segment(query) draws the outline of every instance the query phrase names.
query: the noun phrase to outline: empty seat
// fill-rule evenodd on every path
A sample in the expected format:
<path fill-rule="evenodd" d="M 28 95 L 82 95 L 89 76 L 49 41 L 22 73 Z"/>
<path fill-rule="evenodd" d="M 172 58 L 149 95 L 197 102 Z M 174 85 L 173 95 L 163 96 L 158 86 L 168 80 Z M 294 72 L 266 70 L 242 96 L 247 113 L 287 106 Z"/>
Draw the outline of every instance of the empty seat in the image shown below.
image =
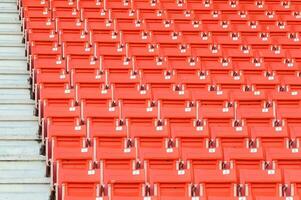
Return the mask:
<path fill-rule="evenodd" d="M 57 194 L 64 197 L 64 200 L 91 200 L 96 198 L 97 194 L 97 184 L 95 183 L 77 183 L 71 182 L 69 183 L 64 183 L 62 186 L 62 193 L 59 193 Z"/>
<path fill-rule="evenodd" d="M 113 117 L 110 118 L 106 117 L 92 117 L 87 119 L 88 137 L 92 138 L 97 137 L 127 137 L 129 133 L 128 132 L 128 126 L 129 126 L 128 122 L 122 123 L 121 125 L 120 120 L 120 119 Z"/>
<path fill-rule="evenodd" d="M 179 141 L 168 138 L 158 137 L 142 137 L 137 139 L 137 145 L 139 145 L 138 151 L 139 157 L 139 159 L 143 160 L 154 159 L 178 159 L 180 154 L 179 149 L 178 142 Z"/>
<path fill-rule="evenodd" d="M 178 118 L 171 118 L 169 124 L 170 122 L 170 133 L 172 137 L 181 138 L 189 138 L 200 137 L 202 138 L 207 137 L 209 136 L 209 132 L 208 125 L 204 119 L 203 121 L 192 118 L 184 118 L 186 119 Z"/>
<path fill-rule="evenodd" d="M 92 151 L 96 152 L 96 156 L 94 153 L 95 160 L 114 159 L 134 159 L 137 157 L 136 152 L 137 152 L 136 148 L 137 148 L 135 143 L 134 141 L 127 138 L 117 137 L 94 137 L 93 140 L 93 146 L 94 150 Z"/>
<path fill-rule="evenodd" d="M 125 183 L 139 183 L 141 184 L 146 182 L 145 178 L 146 176 L 143 164 L 134 160 L 126 159 L 119 159 L 115 160 L 113 159 L 110 159 L 106 160 L 101 160 L 100 163 L 101 167 L 103 170 L 101 177 L 101 181 L 106 184 Z"/>
<path fill-rule="evenodd" d="M 237 169 L 260 169 L 262 165 L 262 163 L 265 159 L 263 148 L 259 146 L 259 144 L 254 141 L 250 140 L 249 142 L 248 140 L 248 147 L 240 148 L 231 147 L 227 147 L 223 149 L 224 155 L 224 159 L 227 161 L 233 161 Z"/>
<path fill-rule="evenodd" d="M 218 140 L 213 140 L 198 138 L 181 138 L 180 142 L 181 146 L 181 158 L 184 160 L 203 160 L 216 161 L 222 158 L 223 155 L 221 146 L 219 144 Z"/>
<path fill-rule="evenodd" d="M 129 121 L 129 132 L 131 137 L 157 137 L 168 137 L 170 134 L 170 129 L 168 121 L 163 121 L 162 119 L 152 118 L 131 118 Z"/>
<path fill-rule="evenodd" d="M 249 193 L 253 196 L 257 198 L 269 198 L 274 197 L 279 195 L 279 185 L 281 182 L 282 177 L 281 174 L 280 170 L 274 170 L 276 171 L 270 170 L 264 170 L 260 169 L 256 170 L 246 169 L 241 169 L 240 172 L 240 180 L 242 183 L 246 183 L 249 185 L 250 189 Z"/>
<path fill-rule="evenodd" d="M 64 159 L 81 159 L 92 160 L 92 158 L 93 152 L 91 147 L 89 147 L 88 142 L 85 137 L 79 136 L 74 136 L 70 137 L 64 136 L 55 136 L 57 137 L 52 137 L 48 144 L 51 155 L 51 159 L 55 160 Z"/>
<path fill-rule="evenodd" d="M 88 117 L 121 117 L 120 114 L 120 107 L 119 103 L 113 100 L 99 99 L 87 99 L 81 101 L 82 112 L 81 115 L 82 119 L 86 119 Z"/>

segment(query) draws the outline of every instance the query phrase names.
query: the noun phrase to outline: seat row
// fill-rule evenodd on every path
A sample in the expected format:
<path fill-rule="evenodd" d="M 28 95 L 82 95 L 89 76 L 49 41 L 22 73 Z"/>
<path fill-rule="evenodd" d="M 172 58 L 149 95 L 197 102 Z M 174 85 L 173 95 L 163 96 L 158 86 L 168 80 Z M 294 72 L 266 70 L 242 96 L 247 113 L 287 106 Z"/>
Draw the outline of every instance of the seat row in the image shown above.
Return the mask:
<path fill-rule="evenodd" d="M 191 7 L 196 10 L 202 7 L 202 10 L 206 10 L 208 11 L 213 10 L 214 1 L 203 0 L 205 1 L 191 0 L 178 1 L 164 0 L 144 0 L 132 1 L 124 0 L 115 0 L 111 1 L 105 0 L 97 0 L 93 1 L 85 0 L 66 0 L 68 1 L 60 0 L 42 0 L 38 1 L 30 0 L 19 1 L 19 3 L 22 7 L 26 7 L 30 6 L 35 7 L 39 7 L 48 6 L 66 8 L 72 7 L 81 8 L 92 8 L 96 6 L 96 8 L 102 8 L 108 6 L 105 8 L 119 8 L 130 8 L 133 6 L 140 9 L 158 9 L 159 6 L 164 6 L 161 10 L 179 10 L 184 9 L 192 5 Z M 252 1 L 254 0 L 246 1 L 239 1 L 235 0 L 233 1 L 223 0 L 214 6 L 216 9 L 223 10 L 233 10 L 237 9 L 239 10 L 242 8 L 239 6 L 249 6 L 248 9 L 250 10 L 255 9 L 256 11 L 261 10 L 265 10 L 273 8 L 280 11 L 283 10 L 291 10 L 301 5 L 298 1 L 291 2 L 289 1 L 284 1 L 274 2 L 270 0 L 262 1 Z"/>
<path fill-rule="evenodd" d="M 182 18 L 190 19 L 194 17 L 198 17 L 205 20 L 215 19 L 222 15 L 234 21 L 247 19 L 251 16 L 257 16 L 257 18 L 264 20 L 276 20 L 284 16 L 288 19 L 293 19 L 298 20 L 300 14 L 299 12 L 300 4 L 294 2 L 295 4 L 288 1 L 280 1 L 273 4 L 260 1 L 238 2 L 240 1 L 225 1 L 217 6 L 211 1 L 196 1 L 192 2 L 186 1 L 171 1 L 167 2 L 161 1 L 106 1 L 108 0 L 91 2 L 79 1 L 42 1 L 33 2 L 27 1 L 22 1 L 22 7 L 26 17 L 44 17 L 53 15 L 53 17 L 74 17 L 86 14 L 85 16 L 96 18 L 104 17 L 110 11 L 116 12 L 111 16 L 117 19 L 132 18 L 138 16 L 145 19 L 152 18 L 162 18 L 169 17 L 173 19 L 178 19 Z M 53 10 L 52 14 L 49 10 Z M 233 13 L 233 16 L 228 15 Z"/>
<path fill-rule="evenodd" d="M 30 36 L 29 41 L 49 40 L 76 41 L 81 42 L 91 40 L 98 42 L 109 43 L 125 42 L 132 43 L 167 43 L 172 44 L 179 43 L 204 44 L 216 43 L 223 44 L 230 44 L 234 46 L 242 43 L 252 45 L 261 45 L 282 44 L 287 46 L 300 45 L 300 38 L 299 34 L 300 30 L 298 26 L 288 25 L 284 22 L 279 22 L 268 25 L 255 22 L 247 22 L 240 24 L 235 24 L 231 25 L 229 21 L 218 21 L 212 24 L 202 24 L 195 28 L 192 22 L 188 21 L 182 24 L 176 24 L 171 27 L 165 25 L 167 21 L 161 20 L 153 24 L 145 24 L 143 27 L 142 24 L 137 27 L 137 21 L 133 20 L 131 21 L 119 22 L 115 21 L 111 22 L 104 20 L 101 22 L 96 22 L 85 20 L 81 22 L 80 19 L 70 19 L 68 18 L 54 21 L 53 23 L 50 19 L 38 20 L 34 20 L 23 22 L 26 28 L 25 32 Z M 191 26 L 191 30 L 186 30 Z"/>
<path fill-rule="evenodd" d="M 165 72 L 171 72 L 170 76 L 174 76 L 178 74 L 188 74 L 203 76 L 203 79 L 212 74 L 220 74 L 228 76 L 253 75 L 272 76 L 279 75 L 300 76 L 300 59 L 289 58 L 281 57 L 273 59 L 258 57 L 247 57 L 239 59 L 235 58 L 218 56 L 214 57 L 180 56 L 176 57 L 168 56 L 136 56 L 128 57 L 120 55 L 108 55 L 100 56 L 86 55 L 84 56 L 75 54 L 66 56 L 65 59 L 59 55 L 54 54 L 49 56 L 44 53 L 29 57 L 31 72 L 36 69 L 45 69 L 45 71 L 60 73 L 70 73 L 70 70 L 74 69 L 79 71 L 84 69 L 88 72 L 93 72 L 93 69 L 98 71 L 99 75 L 103 74 L 107 71 L 112 73 L 116 70 L 120 70 L 115 72 L 126 73 L 135 72 L 138 78 L 139 72 L 140 70 L 142 74 L 150 74 L 154 73 L 163 76 Z"/>
<path fill-rule="evenodd" d="M 239 199 L 250 200 L 266 199 L 271 200 L 299 199 L 299 183 L 288 185 L 277 183 L 267 183 L 267 188 L 262 188 L 262 184 L 258 183 L 248 184 L 245 185 L 237 183 L 207 183 L 199 185 L 180 183 L 158 183 L 153 185 L 134 183 L 130 183 L 114 183 L 104 186 L 100 186 L 100 184 L 88 183 L 90 184 L 79 184 L 71 183 L 63 184 L 63 195 L 66 200 L 73 200 L 78 196 L 78 192 L 75 192 L 78 187 L 86 189 L 85 193 L 81 193 L 86 200 L 91 200 L 96 198 L 106 200 L 110 199 L 117 200 L 121 199 L 128 200 L 143 200 L 153 199 L 155 200 L 162 199 L 171 200 L 169 199 L 182 200 L 203 200 L 207 199 L 211 200 L 216 199 L 235 200 Z M 298 191 L 297 193 L 293 193 L 290 191 Z M 191 195 L 191 190 L 193 190 L 193 195 Z M 132 191 L 124 193 L 123 191 L 128 191 Z M 108 196 L 104 196 L 105 192 Z M 144 193 L 148 190 L 147 194 Z M 291 194 L 295 194 L 292 197 Z"/>
<path fill-rule="evenodd" d="M 56 34 L 60 30 L 65 32 L 69 30 L 77 31 L 81 30 L 86 32 L 109 31 L 128 33 L 132 32 L 132 34 L 144 32 L 148 31 L 153 33 L 153 37 L 157 35 L 158 36 L 163 33 L 174 32 L 180 33 L 185 36 L 190 34 L 195 35 L 200 32 L 212 33 L 215 37 L 219 34 L 226 35 L 230 33 L 241 33 L 241 35 L 233 35 L 233 41 L 240 41 L 234 37 L 244 36 L 242 37 L 253 36 L 257 36 L 260 32 L 270 33 L 271 36 L 276 38 L 281 35 L 286 36 L 287 33 L 294 32 L 298 33 L 301 28 L 295 26 L 300 20 L 294 23 L 283 20 L 277 20 L 269 22 L 261 21 L 257 19 L 242 20 L 235 23 L 225 18 L 210 20 L 212 21 L 186 19 L 182 20 L 157 19 L 141 20 L 134 18 L 128 19 L 110 20 L 107 15 L 106 17 L 99 19 L 64 18 L 58 18 L 54 21 L 50 18 L 46 17 L 41 19 L 39 18 L 31 18 L 23 22 L 26 27 L 30 30 L 36 31 L 41 30 L 55 30 Z M 203 40 L 205 44 L 211 38 Z M 269 41 L 264 39 L 264 43 Z"/>
<path fill-rule="evenodd" d="M 228 69 L 223 68 L 218 72 L 219 67 L 203 70 L 201 69 L 190 69 L 186 70 L 185 68 L 179 69 L 164 68 L 158 69 L 119 69 L 113 67 L 109 69 L 100 69 L 93 65 L 89 68 L 80 64 L 76 66 L 59 66 L 59 68 L 55 68 L 51 66 L 42 65 L 32 70 L 32 73 L 34 84 L 50 84 L 56 81 L 62 85 L 60 86 L 68 85 L 73 88 L 78 84 L 98 84 L 99 86 L 105 84 L 117 88 L 122 84 L 127 84 L 129 88 L 134 88 L 143 85 L 154 86 L 160 84 L 165 88 L 169 88 L 172 91 L 175 86 L 179 86 L 184 90 L 192 90 L 194 85 L 196 89 L 204 89 L 210 91 L 214 91 L 217 89 L 226 91 L 234 88 L 243 91 L 251 91 L 255 89 L 272 90 L 286 92 L 284 91 L 294 90 L 298 88 L 297 86 L 301 84 L 300 71 L 298 70 L 285 71 L 284 69 L 273 66 L 278 70 L 265 70 L 253 72 L 247 69 L 242 70 Z M 259 87 L 262 85 L 269 85 L 269 87 L 263 88 Z M 151 86 L 150 88 L 144 88 L 151 90 Z M 230 85 L 234 86 L 231 89 Z M 220 87 L 214 89 L 216 86 Z"/>
<path fill-rule="evenodd" d="M 68 116 L 79 117 L 83 120 L 90 117 L 99 117 L 134 118 L 156 118 L 161 120 L 169 118 L 192 119 L 225 119 L 237 121 L 244 119 L 251 119 L 255 118 L 271 120 L 292 119 L 300 117 L 300 100 L 282 101 L 277 102 L 263 101 L 251 101 L 231 102 L 222 100 L 192 101 L 187 101 L 182 99 L 176 100 L 170 100 L 170 98 L 157 101 L 137 100 L 120 100 L 122 101 L 103 99 L 88 99 L 80 101 L 80 105 L 76 105 L 75 99 L 69 98 L 62 98 L 58 96 L 53 98 L 49 97 L 39 102 L 38 106 L 40 118 L 55 117 L 61 117 Z"/>
<path fill-rule="evenodd" d="M 300 168 L 301 156 L 300 148 L 299 144 L 300 138 L 296 139 L 290 139 L 284 138 L 284 135 L 276 137 L 263 135 L 262 138 L 252 139 L 244 138 L 244 136 L 227 135 L 226 137 L 219 136 L 215 139 L 203 138 L 198 138 L 194 136 L 178 138 L 166 138 L 159 135 L 158 136 L 144 135 L 134 139 L 128 138 L 124 138 L 118 135 L 108 136 L 103 133 L 95 133 L 93 138 L 89 139 L 80 136 L 81 131 L 77 130 L 78 135 L 73 134 L 63 135 L 56 135 L 49 139 L 45 139 L 48 143 L 47 154 L 48 161 L 53 161 L 61 159 L 79 159 L 92 160 L 96 161 L 105 159 L 109 160 L 128 159 L 145 161 L 152 160 L 181 160 L 185 161 L 190 160 L 216 160 L 232 161 L 236 164 L 238 168 L 252 168 L 259 165 L 262 161 L 275 161 L 278 167 L 283 168 L 290 166 L 293 168 Z"/>
<path fill-rule="evenodd" d="M 98 164 L 82 160 L 61 160 L 56 163 L 56 172 L 59 177 L 58 181 L 60 184 L 58 191 L 64 193 L 66 199 L 73 199 L 77 194 L 76 187 L 86 188 L 87 192 L 82 194 L 83 198 L 90 199 L 96 198 L 103 199 L 182 199 L 216 199 L 220 198 L 227 199 L 287 199 L 289 198 L 298 199 L 300 192 L 300 180 L 297 178 L 301 173 L 300 169 L 282 169 L 275 168 L 274 164 L 265 162 L 259 168 L 235 170 L 233 163 L 202 161 L 195 161 L 191 163 L 183 163 L 179 161 L 165 160 L 152 160 L 142 163 L 131 160 L 101 160 Z M 80 179 L 80 182 L 73 182 L 74 178 Z M 170 182 L 171 179 L 176 180 L 176 182 Z M 263 180 L 265 184 L 263 188 Z"/>
<path fill-rule="evenodd" d="M 259 63 L 260 68 L 260 59 L 267 59 L 267 61 L 281 61 L 285 63 L 285 59 L 300 59 L 300 55 L 298 53 L 298 49 L 294 49 L 289 46 L 285 49 L 281 49 L 277 44 L 268 46 L 267 44 L 260 49 L 252 50 L 250 46 L 239 45 L 235 47 L 223 47 L 217 44 L 207 44 L 203 45 L 193 44 L 185 44 L 181 43 L 175 44 L 153 44 L 149 43 L 147 44 L 131 45 L 119 43 L 114 43 L 110 44 L 106 43 L 94 43 L 92 48 L 88 42 L 65 42 L 60 45 L 55 42 L 37 42 L 28 47 L 29 52 L 33 55 L 45 54 L 56 55 L 62 54 L 63 58 L 69 55 L 78 55 L 93 56 L 97 58 L 101 56 L 110 56 L 123 57 L 124 61 L 127 58 L 129 63 L 131 57 L 145 56 L 148 58 L 157 58 L 161 59 L 161 64 L 156 64 L 159 65 L 165 64 L 164 57 L 172 57 L 170 60 L 175 57 L 178 57 L 185 62 L 193 67 L 193 60 L 190 60 L 189 57 L 199 57 L 201 61 L 209 58 L 213 59 L 215 62 L 220 60 L 225 59 L 225 67 L 230 64 L 230 59 L 233 58 L 233 61 L 237 61 L 238 57 L 244 57 L 244 61 Z M 258 58 L 258 61 L 253 60 Z"/>
<path fill-rule="evenodd" d="M 98 113 L 89 115 L 85 121 L 81 121 L 80 118 L 75 117 L 65 114 L 66 117 L 58 116 L 49 116 L 43 119 L 45 127 L 45 134 L 49 136 L 65 134 L 67 136 L 74 136 L 78 135 L 76 131 L 80 131 L 83 137 L 92 137 L 96 136 L 109 137 L 130 137 L 134 138 L 145 137 L 152 137 L 191 138 L 202 138 L 211 136 L 213 138 L 236 138 L 241 141 L 241 144 L 244 144 L 244 138 L 248 137 L 253 138 L 262 138 L 266 137 L 273 138 L 284 138 L 288 137 L 295 138 L 299 138 L 300 127 L 296 118 L 284 120 L 275 120 L 266 118 L 256 119 L 252 118 L 241 120 L 236 120 L 216 117 L 216 118 L 207 119 L 183 118 L 181 115 L 172 117 L 164 120 L 156 118 L 146 117 L 139 118 L 135 117 L 124 119 L 106 116 L 102 116 Z M 63 126 L 70 126 L 70 133 L 64 133 L 64 129 Z M 59 120 L 62 120 L 61 126 L 51 125 Z M 69 121 L 70 123 L 64 124 L 65 120 Z M 87 127 L 83 126 L 81 125 L 87 125 Z"/>

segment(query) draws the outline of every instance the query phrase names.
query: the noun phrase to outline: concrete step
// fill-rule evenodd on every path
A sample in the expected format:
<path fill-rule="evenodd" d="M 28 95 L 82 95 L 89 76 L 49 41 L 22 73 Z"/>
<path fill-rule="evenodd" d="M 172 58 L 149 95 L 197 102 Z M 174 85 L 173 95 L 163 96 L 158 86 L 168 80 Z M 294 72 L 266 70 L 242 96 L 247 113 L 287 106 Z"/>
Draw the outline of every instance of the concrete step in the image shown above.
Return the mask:
<path fill-rule="evenodd" d="M 5 71 L 0 68 L 0 87 L 3 86 L 16 84 L 17 85 L 28 85 L 28 75 L 16 74 L 13 75 L 9 74 L 2 74 L 2 71 Z"/>
<path fill-rule="evenodd" d="M 50 194 L 49 190 L 50 188 L 49 183 L 34 183 L 18 184 L 13 183 L 9 184 L 0 184 L 0 199 L 3 200 L 49 200 L 49 194 Z"/>
<path fill-rule="evenodd" d="M 20 84 L 12 83 L 14 84 L 5 85 L 1 85 L 0 83 L 0 90 L 3 89 L 17 89 L 15 90 L 22 89 L 27 89 L 27 91 L 30 87 L 29 84 L 25 85 L 24 84 Z"/>
<path fill-rule="evenodd" d="M 20 32 L 21 30 L 21 22 L 19 20 L 7 18 L 0 18 L 0 32 Z"/>
<path fill-rule="evenodd" d="M 9 179 L 0 179 L 0 199 L 3 200 L 49 200 L 50 188 L 50 182 L 49 178 L 41 178 L 13 179 L 7 178 Z"/>
<path fill-rule="evenodd" d="M 22 161 L 26 160 L 35 161 L 44 161 L 45 163 L 45 156 L 39 155 L 11 155 L 13 156 L 6 155 L 2 155 L 4 156 L 0 156 L 0 161 L 8 161 L 6 162 L 13 161 Z"/>
<path fill-rule="evenodd" d="M 24 45 L 5 44 L 0 44 L 0 54 L 3 56 L 24 56 L 25 58 L 25 49 Z"/>
<path fill-rule="evenodd" d="M 21 99 L 3 99 L 1 100 L 0 98 L 0 104 L 11 104 L 16 105 L 14 104 L 21 105 L 33 105 L 35 104 L 34 100 L 28 99 L 23 99 L 25 100 Z"/>
<path fill-rule="evenodd" d="M 28 79 L 29 75 L 27 68 L 27 60 L 25 56 L 25 45 L 22 44 L 23 34 L 21 31 L 21 23 L 19 19 L 19 15 L 16 4 L 16 0 L 0 0 L 0 200 L 49 200 L 50 192 L 50 178 L 45 178 L 46 172 L 45 157 L 40 155 L 41 140 L 38 134 L 38 118 L 33 116 L 34 106 L 34 101 L 30 99 L 30 95 Z"/>
<path fill-rule="evenodd" d="M 27 61 L 26 57 L 24 56 L 15 56 L 17 55 L 9 56 L 4 56 L 0 54 L 0 59 L 1 63 L 3 61 Z"/>
<path fill-rule="evenodd" d="M 4 72 L 11 73 L 15 71 L 17 72 L 21 72 L 20 71 L 24 73 L 26 70 L 27 72 L 27 59 L 23 54 L 22 56 L 12 55 L 4 56 L 0 54 L 0 70 L 2 70 L 2 73 L 6 73 Z"/>
<path fill-rule="evenodd" d="M 29 71 L 28 71 L 24 69 L 15 69 L 7 68 L 9 69 L 1 68 L 0 66 L 0 74 L 5 75 L 26 75 L 27 79 L 29 76 Z"/>
<path fill-rule="evenodd" d="M 0 0 L 1 3 L 10 2 L 11 3 L 15 3 L 16 5 L 17 1 L 18 0 Z"/>
<path fill-rule="evenodd" d="M 22 122 L 37 121 L 38 119 L 38 117 L 32 116 L 24 116 L 20 115 L 12 116 L 8 116 L 0 115 L 0 121 L 1 121 L 5 122 L 4 121 L 8 122 L 15 121 L 21 122 L 22 120 Z"/>
<path fill-rule="evenodd" d="M 39 155 L 40 151 L 40 144 L 38 141 L 32 140 L 33 141 L 28 140 L 24 141 L 16 140 L 0 140 L 0 158 L 3 154 L 3 156 L 25 155 Z"/>
<path fill-rule="evenodd" d="M 6 59 L 5 58 L 1 59 L 0 60 L 0 70 L 5 71 L 27 71 L 27 62 L 24 56 L 23 59 L 23 60 Z"/>
<path fill-rule="evenodd" d="M 34 192 L 36 193 L 30 192 L 20 192 L 16 193 L 12 192 L 6 192 L 0 193 L 0 199 L 3 200 L 49 200 L 49 193 L 49 189 L 44 188 L 42 189 L 46 191 L 44 193 L 40 188 L 39 192 Z M 12 183 L 10 187 L 15 187 L 18 185 L 14 185 Z M 35 184 L 34 184 L 33 187 L 37 185 Z M 44 185 L 47 186 L 47 185 L 48 184 Z M 48 193 L 46 193 L 47 191 Z"/>
<path fill-rule="evenodd" d="M 41 178 L 45 177 L 46 173 L 45 161 L 33 160 L 13 160 L 11 161 L 0 161 L 0 171 L 1 171 L 0 175 L 0 179 L 17 179 L 21 177 L 28 178 Z"/>
<path fill-rule="evenodd" d="M 13 90 L 8 88 L 5 88 L 0 85 L 0 100 L 9 99 L 30 99 L 30 93 L 28 89 L 30 87 L 24 88 L 18 88 Z"/>
<path fill-rule="evenodd" d="M 32 120 L 21 120 L 15 121 L 9 120 L 11 121 L 0 121 L 0 137 L 7 137 L 5 138 L 14 137 L 22 137 L 33 138 L 37 138 L 38 132 L 38 122 L 37 118 L 32 118 Z"/>
<path fill-rule="evenodd" d="M 0 4 L 10 3 L 14 3 L 12 4 L 17 5 L 17 0 L 0 0 Z M 16 6 L 15 8 L 17 8 Z"/>
<path fill-rule="evenodd" d="M 11 43 L 22 44 L 23 37 L 23 33 L 21 32 L 14 32 L 14 33 L 1 31 L 0 34 L 0 42 L 3 43 Z M 1 6 L 1 2 L 0 5 Z M 0 8 L 1 10 L 1 7 Z"/>
<path fill-rule="evenodd" d="M 0 140 L 13 140 L 26 141 L 26 140 L 30 141 L 35 140 L 33 141 L 41 142 L 42 140 L 38 134 L 32 135 L 34 134 L 30 135 L 24 135 L 18 134 L 14 135 L 6 134 L 5 133 L 0 135 Z"/>
<path fill-rule="evenodd" d="M 16 114 L 26 116 L 32 116 L 34 113 L 34 107 L 33 105 L 19 104 L 1 104 L 1 101 L 0 103 L 0 111 L 1 115 L 11 116 L 15 116 Z"/>
<path fill-rule="evenodd" d="M 13 20 L 11 19 L 18 20 L 19 20 L 19 13 L 16 8 L 12 9 L 1 9 L 0 14 L 0 19 L 8 19 Z"/>
<path fill-rule="evenodd" d="M 0 9 L 16 9 L 17 7 L 16 2 L 4 2 L 0 1 Z"/>
<path fill-rule="evenodd" d="M 36 138 L 38 134 L 38 121 L 0 121 L 0 136 L 5 137 L 10 137 L 8 136 L 15 137 L 22 137 L 20 136 L 27 137 Z"/>
<path fill-rule="evenodd" d="M 7 183 L 8 184 L 42 184 L 49 184 L 50 182 L 49 178 L 21 178 L 13 180 L 9 179 L 0 179 L 0 185 L 3 184 Z M 21 187 L 17 187 L 15 191 L 18 192 L 23 192 L 24 190 L 25 189 Z M 1 188 L 0 189 L 0 193 L 4 190 L 1 190 L 6 188 L 7 187 L 3 187 Z M 32 191 L 35 192 L 35 190 Z"/>

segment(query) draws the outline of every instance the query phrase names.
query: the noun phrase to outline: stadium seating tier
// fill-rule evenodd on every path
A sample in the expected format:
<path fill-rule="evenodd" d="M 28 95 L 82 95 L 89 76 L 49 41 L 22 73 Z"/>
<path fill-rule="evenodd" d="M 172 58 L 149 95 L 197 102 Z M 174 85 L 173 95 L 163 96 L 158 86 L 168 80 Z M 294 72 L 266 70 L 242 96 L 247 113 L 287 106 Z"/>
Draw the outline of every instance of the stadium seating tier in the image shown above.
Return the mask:
<path fill-rule="evenodd" d="M 301 1 L 297 0 L 240 0 L 42 0 L 20 0 L 19 5 L 24 31 L 32 85 L 31 91 L 36 103 L 42 134 L 57 200 L 213 200 L 225 199 L 249 200 L 274 199 L 296 200 L 301 196 L 300 184 L 301 176 L 300 132 L 301 128 Z"/>

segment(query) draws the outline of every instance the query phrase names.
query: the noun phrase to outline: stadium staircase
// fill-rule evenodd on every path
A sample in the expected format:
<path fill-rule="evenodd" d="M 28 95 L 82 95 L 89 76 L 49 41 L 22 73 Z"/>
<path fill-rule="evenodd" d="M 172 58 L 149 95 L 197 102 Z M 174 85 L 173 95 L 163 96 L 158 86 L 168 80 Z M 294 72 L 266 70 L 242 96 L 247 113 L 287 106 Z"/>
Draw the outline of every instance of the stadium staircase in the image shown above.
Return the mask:
<path fill-rule="evenodd" d="M 48 200 L 50 191 L 50 179 L 46 177 L 46 164 L 45 156 L 40 155 L 44 149 L 41 146 L 41 139 L 39 133 L 38 117 L 34 116 L 35 108 L 34 102 L 30 97 L 29 73 L 27 69 L 27 59 L 25 55 L 25 44 L 22 43 L 23 35 L 21 28 L 21 21 L 19 18 L 19 13 L 16 0 L 0 0 L 0 200 Z"/>

